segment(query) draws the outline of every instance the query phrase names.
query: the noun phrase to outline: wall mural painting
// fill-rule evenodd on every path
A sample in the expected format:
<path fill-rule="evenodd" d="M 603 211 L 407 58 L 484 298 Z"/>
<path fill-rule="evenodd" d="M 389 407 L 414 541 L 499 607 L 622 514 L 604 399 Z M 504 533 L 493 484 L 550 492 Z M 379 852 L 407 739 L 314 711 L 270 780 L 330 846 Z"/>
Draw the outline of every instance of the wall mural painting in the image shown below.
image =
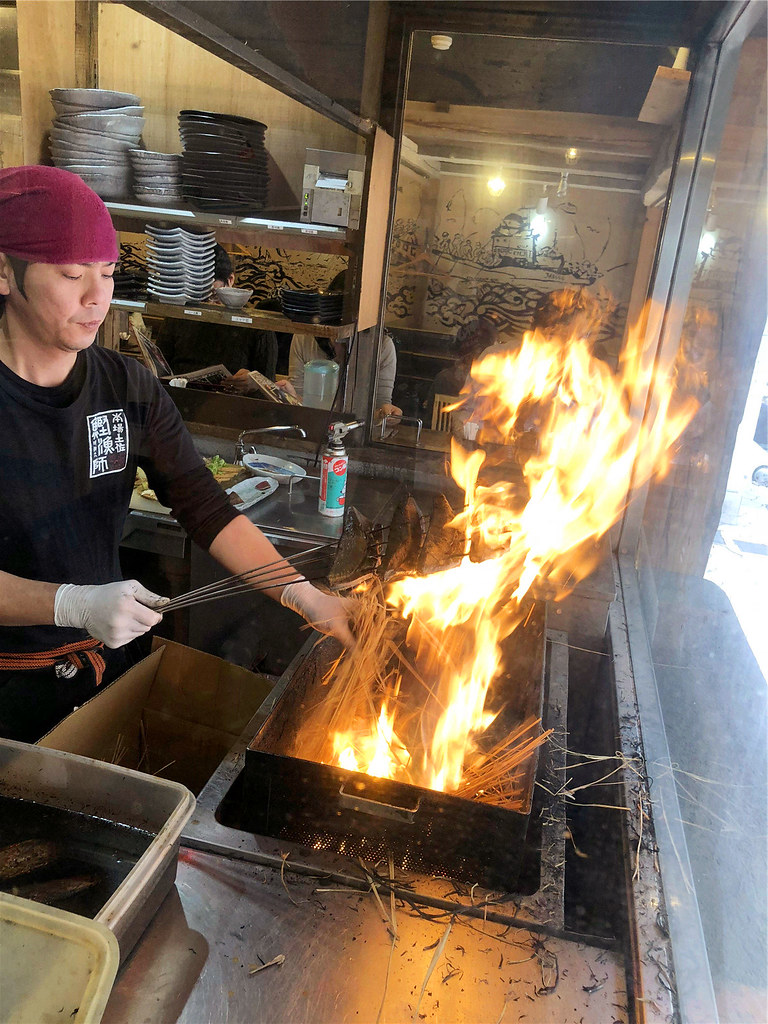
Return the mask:
<path fill-rule="evenodd" d="M 283 287 L 294 289 L 314 289 L 327 287 L 338 273 L 346 268 L 347 261 L 345 257 L 325 254 L 293 251 L 260 247 L 247 248 L 239 246 L 231 253 L 237 286 L 254 288 L 253 302 L 278 297 Z M 129 241 L 121 240 L 121 269 L 128 273 L 146 277 L 146 253 L 143 240 Z"/>
<path fill-rule="evenodd" d="M 335 276 L 346 268 L 347 258 L 333 255 L 256 247 L 245 249 L 240 246 L 233 256 L 237 284 L 254 288 L 254 300 L 277 297 L 283 287 L 294 289 L 308 289 L 327 288 Z"/>
<path fill-rule="evenodd" d="M 429 230 L 415 218 L 401 217 L 394 224 L 387 295 L 387 324 L 393 327 L 406 327 L 453 334 L 459 326 L 480 315 L 492 316 L 502 333 L 517 335 L 528 329 L 537 302 L 549 291 L 565 287 L 587 287 L 605 306 L 602 340 L 608 350 L 617 352 L 626 316 L 625 267 L 626 238 L 616 239 L 612 219 L 601 207 L 568 200 L 551 201 L 544 216 L 536 216 L 536 199 L 505 213 L 479 203 L 472 213 L 472 201 L 461 187 L 447 196 L 438 214 L 436 227 L 425 244 Z"/>

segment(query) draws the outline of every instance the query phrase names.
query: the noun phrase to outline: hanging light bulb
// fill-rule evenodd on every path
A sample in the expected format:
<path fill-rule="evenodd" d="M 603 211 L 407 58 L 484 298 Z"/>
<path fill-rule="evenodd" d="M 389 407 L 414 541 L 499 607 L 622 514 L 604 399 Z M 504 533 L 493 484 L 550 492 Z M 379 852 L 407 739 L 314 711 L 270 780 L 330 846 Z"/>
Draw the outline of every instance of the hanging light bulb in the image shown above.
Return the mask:
<path fill-rule="evenodd" d="M 567 164 L 571 165 L 576 163 L 579 157 L 579 152 L 577 148 L 573 147 L 569 147 L 565 153 L 565 159 Z"/>
<path fill-rule="evenodd" d="M 488 190 L 491 196 L 495 198 L 501 195 L 506 187 L 506 183 L 500 173 L 490 178 L 487 183 Z"/>
<path fill-rule="evenodd" d="M 568 172 L 563 171 L 561 174 L 559 183 L 556 192 L 556 196 L 559 198 L 563 198 L 567 195 L 568 187 Z"/>

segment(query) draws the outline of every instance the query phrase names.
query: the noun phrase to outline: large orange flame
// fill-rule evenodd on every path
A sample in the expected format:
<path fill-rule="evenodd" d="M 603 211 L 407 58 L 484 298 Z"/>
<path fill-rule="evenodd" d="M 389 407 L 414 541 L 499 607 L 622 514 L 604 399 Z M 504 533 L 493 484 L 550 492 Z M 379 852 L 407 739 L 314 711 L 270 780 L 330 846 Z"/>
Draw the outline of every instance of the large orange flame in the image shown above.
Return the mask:
<path fill-rule="evenodd" d="M 630 489 L 667 470 L 670 448 L 695 413 L 695 401 L 681 399 L 673 410 L 674 372 L 657 367 L 636 330 L 630 337 L 616 373 L 592 354 L 584 337 L 557 338 L 529 331 L 516 351 L 501 346 L 473 365 L 470 384 L 459 404 L 480 427 L 478 439 L 482 447 L 469 453 L 454 441 L 451 456 L 452 475 L 465 492 L 465 509 L 451 524 L 464 532 L 469 552 L 458 566 L 426 576 L 409 576 L 388 585 L 387 601 L 409 624 L 408 643 L 422 677 L 430 681 L 431 691 L 421 718 L 423 753 L 409 767 L 409 776 L 419 784 L 443 791 L 457 790 L 475 738 L 494 720 L 484 709 L 488 690 L 501 665 L 500 644 L 521 622 L 521 602 L 537 580 L 569 580 L 571 586 L 593 569 L 593 543 L 621 517 Z M 377 721 L 357 731 L 357 740 L 348 733 L 336 737 L 337 762 L 353 767 L 348 751 L 355 750 L 355 769 L 393 778 L 410 757 L 394 734 L 396 706 L 388 712 L 385 704 Z M 643 417 L 633 414 L 633 403 L 648 392 L 653 398 Z M 523 463 L 517 473 L 507 471 L 513 453 Z"/>

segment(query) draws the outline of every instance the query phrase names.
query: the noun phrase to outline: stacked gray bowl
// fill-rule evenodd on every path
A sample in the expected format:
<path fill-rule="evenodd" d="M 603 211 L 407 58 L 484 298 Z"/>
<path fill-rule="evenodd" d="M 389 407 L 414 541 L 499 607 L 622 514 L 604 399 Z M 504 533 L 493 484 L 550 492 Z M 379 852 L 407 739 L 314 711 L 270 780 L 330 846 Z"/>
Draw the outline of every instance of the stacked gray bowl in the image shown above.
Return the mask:
<path fill-rule="evenodd" d="M 138 149 L 133 149 L 130 154 L 134 177 L 133 190 L 135 197 L 141 202 L 161 206 L 179 206 L 184 200 L 181 183 L 181 157 L 176 154 L 168 154 Z"/>
<path fill-rule="evenodd" d="M 133 94 L 97 89 L 51 89 L 50 96 L 57 115 L 52 124 L 50 135 L 51 151 L 54 165 L 77 173 L 101 198 L 115 200 L 131 197 L 132 169 L 129 152 L 138 146 L 145 121 L 139 97 Z"/>

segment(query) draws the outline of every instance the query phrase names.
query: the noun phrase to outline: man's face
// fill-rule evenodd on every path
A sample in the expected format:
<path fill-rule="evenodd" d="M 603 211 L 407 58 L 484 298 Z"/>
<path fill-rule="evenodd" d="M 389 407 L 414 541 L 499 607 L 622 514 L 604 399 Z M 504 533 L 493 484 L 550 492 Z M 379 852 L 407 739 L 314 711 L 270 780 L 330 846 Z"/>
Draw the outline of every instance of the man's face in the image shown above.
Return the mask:
<path fill-rule="evenodd" d="M 77 352 L 90 346 L 108 311 L 114 288 L 113 276 L 115 263 L 71 264 L 59 265 L 32 263 L 27 266 L 24 278 L 22 295 L 7 259 L 0 257 L 0 294 L 7 295 L 6 308 L 9 316 L 27 337 L 39 345 L 68 352 Z"/>

